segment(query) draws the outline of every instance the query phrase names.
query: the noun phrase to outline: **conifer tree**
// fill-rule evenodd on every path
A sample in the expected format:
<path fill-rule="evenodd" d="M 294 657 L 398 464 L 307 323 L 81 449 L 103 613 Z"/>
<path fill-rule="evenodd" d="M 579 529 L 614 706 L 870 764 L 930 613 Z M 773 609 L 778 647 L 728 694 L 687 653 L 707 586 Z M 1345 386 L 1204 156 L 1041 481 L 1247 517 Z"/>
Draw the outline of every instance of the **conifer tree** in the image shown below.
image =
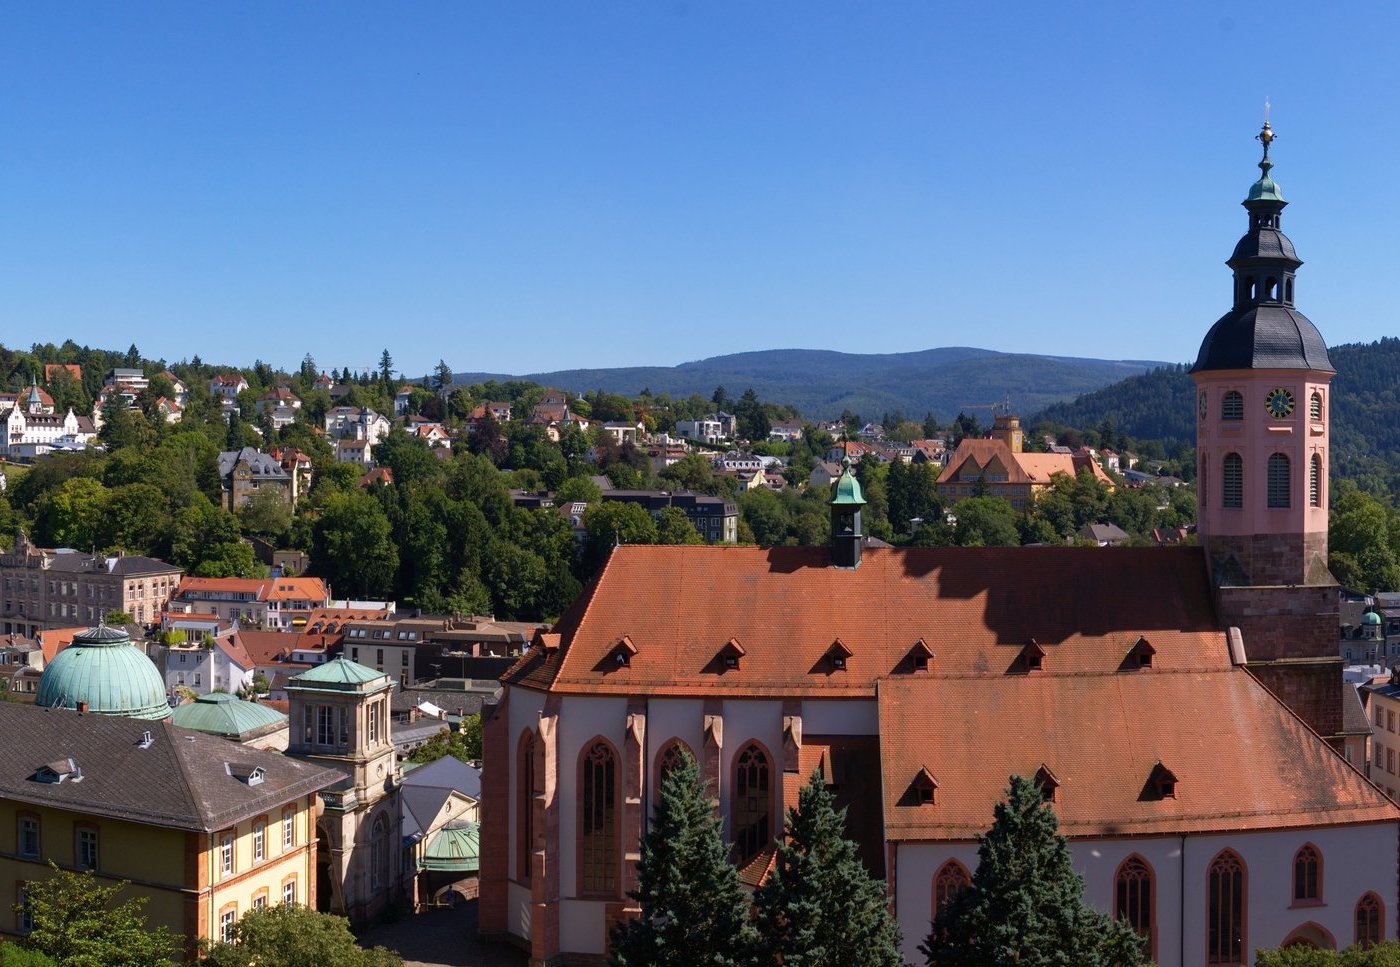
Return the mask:
<path fill-rule="evenodd" d="M 1013 775 L 1006 799 L 995 806 L 993 827 L 980 839 L 977 870 L 971 883 L 951 899 L 938 914 L 922 950 L 930 967 L 1134 967 L 1143 963 L 1141 938 L 1124 922 L 1116 922 L 1083 903 L 1083 880 L 1072 868 L 1066 839 L 1058 833 L 1057 819 L 1032 779 Z"/>
<path fill-rule="evenodd" d="M 754 961 L 791 967 L 904 967 L 898 927 L 890 915 L 884 883 L 870 876 L 858 857 L 856 844 L 845 836 L 846 810 L 836 811 L 833 796 L 818 771 L 800 792 L 797 808 L 787 814 L 786 838 L 778 847 L 775 867 L 767 882 L 754 894 L 761 953 Z"/>
<path fill-rule="evenodd" d="M 681 763 L 666 772 L 650 830 L 642 841 L 638 890 L 629 895 L 640 903 L 640 916 L 614 928 L 610 964 L 620 967 L 748 967 L 757 937 L 749 918 L 749 904 L 734 867 L 728 863 L 719 821 L 694 759 L 683 754 Z"/>

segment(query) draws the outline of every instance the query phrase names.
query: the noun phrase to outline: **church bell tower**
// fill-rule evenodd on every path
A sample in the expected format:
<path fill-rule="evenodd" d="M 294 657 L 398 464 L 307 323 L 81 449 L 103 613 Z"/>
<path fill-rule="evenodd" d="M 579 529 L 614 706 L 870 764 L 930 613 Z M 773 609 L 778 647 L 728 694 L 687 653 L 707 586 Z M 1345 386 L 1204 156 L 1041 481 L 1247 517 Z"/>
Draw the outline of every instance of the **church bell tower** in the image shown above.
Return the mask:
<path fill-rule="evenodd" d="M 1227 263 L 1233 274 L 1232 308 L 1207 332 L 1190 375 L 1196 384 L 1198 533 L 1208 559 L 1223 625 L 1240 628 L 1250 667 L 1323 736 L 1336 736 L 1341 727 L 1341 709 L 1336 695 L 1340 672 L 1335 641 L 1338 627 L 1336 585 L 1327 565 L 1330 382 L 1335 374 L 1322 334 L 1295 305 L 1295 276 L 1302 263 L 1280 225 L 1286 202 L 1271 174 L 1270 148 L 1276 137 L 1267 120 L 1257 138 L 1262 144 L 1261 174 L 1244 199 L 1248 225 Z"/>

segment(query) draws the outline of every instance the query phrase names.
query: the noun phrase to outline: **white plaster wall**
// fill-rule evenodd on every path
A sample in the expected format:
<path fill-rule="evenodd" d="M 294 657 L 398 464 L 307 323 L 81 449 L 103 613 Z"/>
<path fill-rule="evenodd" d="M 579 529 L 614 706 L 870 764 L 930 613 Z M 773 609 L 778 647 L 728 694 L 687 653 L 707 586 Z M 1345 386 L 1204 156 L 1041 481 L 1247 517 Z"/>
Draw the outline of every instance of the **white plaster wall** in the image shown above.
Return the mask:
<path fill-rule="evenodd" d="M 532 899 L 530 889 L 514 882 L 508 882 L 507 887 L 507 931 L 519 937 L 529 940 L 532 916 Z"/>
<path fill-rule="evenodd" d="M 1206 958 L 1206 877 L 1209 864 L 1223 848 L 1235 849 L 1247 868 L 1246 945 L 1252 963 L 1255 949 L 1279 947 L 1297 927 L 1313 922 L 1331 933 L 1339 949 L 1352 944 L 1354 905 L 1367 892 L 1373 891 L 1383 899 L 1385 935 L 1396 937 L 1398 904 L 1396 862 L 1400 825 L 1389 823 L 1365 825 L 1186 837 L 1166 837 L 1108 840 L 1079 840 L 1071 843 L 1072 864 L 1085 879 L 1085 900 L 1100 910 L 1112 912 L 1115 873 L 1122 861 L 1135 852 L 1150 864 L 1155 874 L 1156 956 L 1159 967 L 1199 967 Z M 928 932 L 934 874 L 943 863 L 953 857 L 975 872 L 976 844 L 908 844 L 896 848 L 896 912 L 903 935 L 903 953 L 912 964 L 922 962 L 916 950 Z M 1292 858 L 1298 849 L 1309 842 L 1319 849 L 1323 860 L 1321 905 L 1294 906 L 1292 900 Z"/>
<path fill-rule="evenodd" d="M 803 734 L 878 736 L 878 705 L 875 700 L 856 700 L 806 700 L 802 704 Z"/>
<path fill-rule="evenodd" d="M 562 951 L 580 954 L 604 954 L 606 949 L 605 936 L 606 910 L 604 902 L 570 899 L 561 901 L 560 918 L 560 945 Z"/>

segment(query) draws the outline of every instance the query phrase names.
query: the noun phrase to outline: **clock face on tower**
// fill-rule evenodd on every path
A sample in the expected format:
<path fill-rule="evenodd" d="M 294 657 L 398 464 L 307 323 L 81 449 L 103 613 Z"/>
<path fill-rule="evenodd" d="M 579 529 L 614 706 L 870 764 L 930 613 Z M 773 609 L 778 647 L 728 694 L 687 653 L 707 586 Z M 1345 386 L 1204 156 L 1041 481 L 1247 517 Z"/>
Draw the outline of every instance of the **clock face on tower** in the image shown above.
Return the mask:
<path fill-rule="evenodd" d="M 1296 402 L 1291 392 L 1283 388 L 1276 388 L 1268 393 L 1265 399 L 1266 408 L 1271 416 L 1277 419 L 1282 419 L 1292 414 Z"/>

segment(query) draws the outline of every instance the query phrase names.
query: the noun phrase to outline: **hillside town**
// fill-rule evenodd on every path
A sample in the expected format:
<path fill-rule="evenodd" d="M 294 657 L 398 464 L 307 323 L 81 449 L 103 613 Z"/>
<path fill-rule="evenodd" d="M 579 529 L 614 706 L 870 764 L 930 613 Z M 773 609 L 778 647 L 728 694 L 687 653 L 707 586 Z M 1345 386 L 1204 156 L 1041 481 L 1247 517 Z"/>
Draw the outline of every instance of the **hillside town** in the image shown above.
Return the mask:
<path fill-rule="evenodd" d="M 245 957 L 269 911 L 315 911 L 368 938 L 389 923 L 471 956 L 525 965 L 696 963 L 657 952 L 704 937 L 700 909 L 730 920 L 708 937 L 732 964 L 801 962 L 792 911 L 861 903 L 856 920 L 823 911 L 809 930 L 841 930 L 858 964 L 983 963 L 996 871 L 988 859 L 1013 811 L 1050 827 L 1045 849 L 1071 885 L 1055 902 L 1087 964 L 1267 964 L 1270 950 L 1370 948 L 1394 937 L 1400 917 L 1400 583 L 1381 501 L 1331 472 L 1333 364 L 1321 332 L 1294 306 L 1298 257 L 1285 234 L 1267 122 L 1244 233 L 1230 256 L 1234 300 L 1204 336 L 1194 366 L 1195 443 L 1186 448 L 1018 413 L 1010 398 L 974 414 L 806 419 L 791 406 L 717 388 L 709 399 L 458 380 L 445 362 L 421 379 L 403 376 L 386 348 L 377 371 L 322 371 L 309 352 L 296 373 L 149 358 L 63 343 L 2 350 L 0 572 L 0 829 L 0 939 L 47 956 L 54 904 L 80 904 L 92 884 L 121 884 L 159 948 L 143 964 Z M 396 963 L 397 953 L 374 947 L 359 962 Z M 667 880 L 697 885 L 687 908 Z M 827 815 L 823 853 L 806 839 Z"/>

